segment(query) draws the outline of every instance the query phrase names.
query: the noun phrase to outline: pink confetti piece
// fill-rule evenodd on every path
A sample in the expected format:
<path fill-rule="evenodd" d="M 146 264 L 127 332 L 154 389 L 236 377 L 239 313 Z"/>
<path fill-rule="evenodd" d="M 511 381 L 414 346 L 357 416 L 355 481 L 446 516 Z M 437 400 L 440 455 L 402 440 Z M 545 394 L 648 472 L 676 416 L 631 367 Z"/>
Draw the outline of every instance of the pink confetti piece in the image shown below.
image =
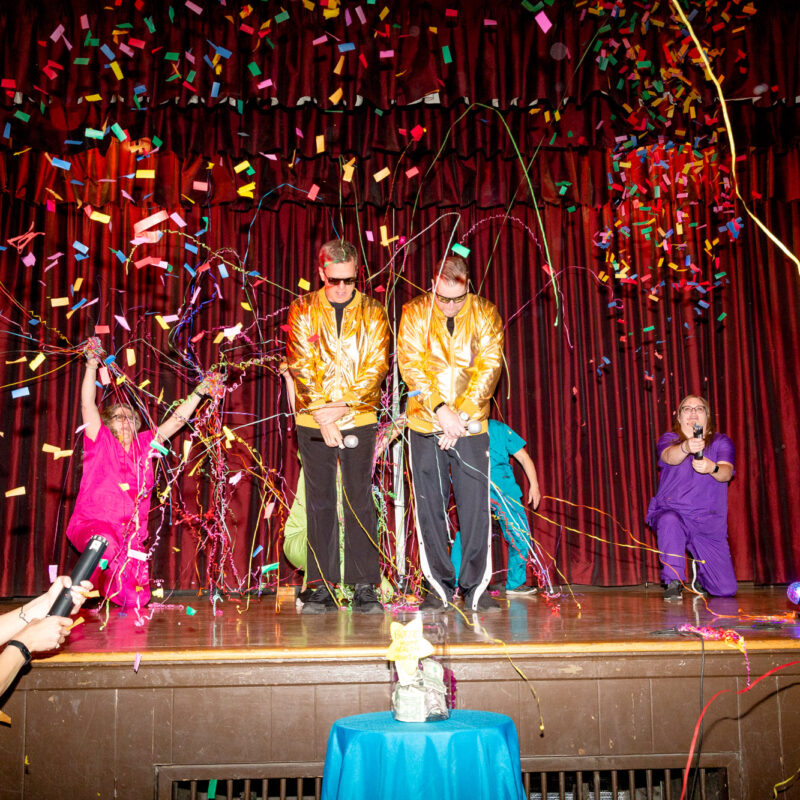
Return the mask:
<path fill-rule="evenodd" d="M 534 16 L 536 21 L 544 33 L 548 32 L 552 26 L 552 24 L 543 10 Z"/>
<path fill-rule="evenodd" d="M 125 329 L 125 330 L 129 331 L 131 330 L 124 316 L 115 315 L 115 318 L 119 325 Z"/>
<path fill-rule="evenodd" d="M 141 657 L 142 659 L 141 653 L 136 653 L 135 659 L 134 661 L 133 672 L 138 673 L 139 668 L 141 661 Z"/>
<path fill-rule="evenodd" d="M 167 220 L 169 217 L 168 213 L 164 210 L 145 218 L 134 224 L 134 233 L 137 235 Z"/>
<path fill-rule="evenodd" d="M 176 212 L 174 212 L 170 215 L 170 219 L 179 227 L 182 228 L 187 225 L 186 221 Z"/>
<path fill-rule="evenodd" d="M 58 576 L 58 565 L 52 564 L 48 566 L 49 579 L 51 583 L 55 582 L 55 581 Z"/>
<path fill-rule="evenodd" d="M 311 200 L 315 200 L 319 192 L 320 188 L 317 184 L 313 184 L 311 188 L 308 193 L 308 198 Z"/>

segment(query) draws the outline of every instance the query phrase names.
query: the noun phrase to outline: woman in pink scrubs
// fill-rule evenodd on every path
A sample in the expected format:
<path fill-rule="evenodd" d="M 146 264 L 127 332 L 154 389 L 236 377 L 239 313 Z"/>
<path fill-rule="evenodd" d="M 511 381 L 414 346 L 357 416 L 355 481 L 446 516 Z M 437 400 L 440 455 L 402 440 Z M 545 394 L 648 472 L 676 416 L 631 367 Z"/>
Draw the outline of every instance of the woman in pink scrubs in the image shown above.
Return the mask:
<path fill-rule="evenodd" d="M 96 377 L 100 362 L 94 355 L 88 355 L 81 391 L 81 410 L 84 427 L 83 475 L 74 510 L 67 527 L 67 538 L 81 552 L 92 535 L 99 534 L 110 542 L 104 556 L 108 563 L 105 570 L 96 572 L 91 579 L 103 595 L 116 605 L 142 607 L 150 600 L 147 541 L 151 491 L 155 483 L 152 459 L 159 456 L 158 447 L 178 431 L 188 420 L 208 391 L 207 381 L 203 381 L 157 430 L 140 431 L 143 423 L 138 412 L 128 404 L 116 403 L 100 411 L 96 403 Z"/>

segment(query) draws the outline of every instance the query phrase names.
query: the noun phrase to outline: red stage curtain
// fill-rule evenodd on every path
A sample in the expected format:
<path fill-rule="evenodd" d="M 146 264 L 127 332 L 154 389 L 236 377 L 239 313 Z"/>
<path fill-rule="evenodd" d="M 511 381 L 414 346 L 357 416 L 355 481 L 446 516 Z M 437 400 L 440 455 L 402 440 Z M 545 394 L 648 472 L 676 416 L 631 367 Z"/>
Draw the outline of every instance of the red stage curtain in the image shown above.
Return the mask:
<path fill-rule="evenodd" d="M 652 547 L 654 540 L 642 521 L 657 478 L 654 441 L 670 424 L 672 410 L 685 391 L 701 391 L 709 395 L 720 426 L 737 443 L 738 470 L 731 488 L 730 533 L 738 577 L 763 582 L 783 582 L 797 576 L 800 554 L 792 532 L 792 510 L 798 502 L 797 328 L 798 276 L 752 226 L 745 227 L 740 243 L 723 250 L 727 284 L 709 294 L 710 312 L 701 319 L 677 280 L 657 305 L 635 287 L 611 289 L 600 284 L 592 235 L 602 224 L 602 211 L 585 210 L 579 215 L 546 206 L 542 210 L 553 263 L 557 264 L 561 300 L 556 304 L 545 269 L 535 214 L 521 205 L 506 218 L 502 210 L 461 209 L 459 231 L 479 272 L 474 278 L 507 318 L 507 370 L 497 394 L 498 413 L 528 440 L 545 493 L 561 500 L 544 500 L 533 530 L 570 581 L 605 585 L 635 583 L 656 578 L 655 555 L 634 545 L 634 537 Z M 170 343 L 152 317 L 178 309 L 190 278 L 178 265 L 183 242 L 167 236 L 160 254 L 178 267 L 171 276 L 152 266 L 126 270 L 116 257 L 76 264 L 66 256 L 45 275 L 42 261 L 26 270 L 13 250 L 3 252 L 2 272 L 9 295 L 49 323 L 32 325 L 7 297 L 3 299 L 5 361 L 47 345 L 77 345 L 97 324 L 112 323 L 112 335 L 103 337 L 110 351 L 131 345 L 138 353 L 137 367 L 128 371 L 133 380 L 151 379 L 155 395 L 162 387 L 167 400 L 186 394 L 185 370 L 169 366 Z M 72 562 L 63 532 L 78 486 L 81 452 L 60 461 L 41 451 L 43 442 L 70 449 L 77 438 L 80 361 L 60 352 L 50 356 L 41 371 L 56 370 L 29 383 L 30 397 L 13 400 L 4 388 L 2 455 L 6 487 L 26 486 L 26 497 L 6 500 L 2 537 L 2 594 L 29 594 L 43 587 L 47 564 Z M 285 205 L 256 217 L 247 265 L 279 281 L 286 291 L 263 283 L 251 293 L 260 321 L 261 346 L 236 343 L 230 349 L 230 361 L 242 362 L 259 349 L 280 358 L 284 309 L 301 277 L 314 281 L 314 250 L 331 226 L 331 209 Z M 225 420 L 262 456 L 264 465 L 293 486 L 297 467 L 273 368 L 250 367 L 225 405 Z M 83 212 L 61 207 L 54 215 L 6 199 L 2 206 L 4 230 L 45 230 L 40 252 L 55 252 L 57 243 L 83 241 L 97 253 L 126 248 L 130 230 L 123 215 L 116 216 L 101 240 Z M 430 273 L 449 237 L 451 218 L 425 208 L 414 217 L 414 231 L 433 226 L 408 248 L 396 285 L 383 273 L 371 283 L 383 288 L 393 318 Z M 195 568 L 197 540 L 174 512 L 157 549 L 154 573 L 168 587 L 195 588 L 205 569 L 202 554 Z M 249 478 L 237 485 L 226 522 L 235 543 L 237 568 L 244 571 L 251 544 L 277 542 L 279 519 L 267 527 L 259 520 L 258 497 Z M 211 207 L 208 245 L 244 253 L 251 214 Z M 196 328 L 214 330 L 243 319 L 234 277 L 220 281 L 224 295 L 199 316 Z M 101 302 L 66 319 L 49 308 L 49 296 L 65 296 L 79 274 Z M 798 203 L 766 205 L 766 222 L 797 247 Z M 197 492 L 208 509 L 208 477 L 184 475 L 172 499 L 192 510 Z M 368 207 L 358 216 L 361 229 L 375 231 L 387 220 Z M 5 367 L 5 384 L 32 378 L 25 363 Z M 372 273 L 386 266 L 376 243 L 365 250 Z M 347 208 L 342 214 L 344 235 L 357 237 L 356 216 Z M 228 455 L 232 471 L 249 460 L 238 445 Z M 197 349 L 205 367 L 215 358 L 206 336 Z M 395 231 L 412 231 L 411 216 L 394 215 Z M 124 315 L 134 329 L 127 334 L 110 315 Z M 198 211 L 186 216 L 192 233 L 201 226 Z M 629 325 L 608 304 L 622 300 Z M 620 342 L 620 330 L 635 332 Z M 644 322 L 656 328 L 643 335 Z"/>
<path fill-rule="evenodd" d="M 271 7 L 237 8 L 203 2 L 199 15 L 182 4 L 41 0 L 0 7 L 0 328 L 5 366 L 0 402 L 0 460 L 4 490 L 25 486 L 26 495 L 6 499 L 0 533 L 0 595 L 31 594 L 46 585 L 47 565 L 67 566 L 74 557 L 63 535 L 80 477 L 78 393 L 82 366 L 75 349 L 99 324 L 112 326 L 102 340 L 110 352 L 136 351 L 131 381 L 151 380 L 151 413 L 158 416 L 197 379 L 183 354 L 194 333 L 208 331 L 193 350 L 204 369 L 222 359 L 233 365 L 223 421 L 243 438 L 223 451 L 230 471 L 256 469 L 225 489 L 224 523 L 235 570 L 243 574 L 253 545 L 263 544 L 267 562 L 278 559 L 282 511 L 263 519 L 258 477 L 289 498 L 297 476 L 296 450 L 275 368 L 283 352 L 285 310 L 304 278 L 316 286 L 314 254 L 320 243 L 339 234 L 363 244 L 365 288 L 386 300 L 393 321 L 453 240 L 469 248 L 477 287 L 498 304 L 507 322 L 507 369 L 497 394 L 497 413 L 528 440 L 546 495 L 533 529 L 567 580 L 604 586 L 656 580 L 658 563 L 643 518 L 658 477 L 654 445 L 683 393 L 703 391 L 738 449 L 737 476 L 730 489 L 730 536 L 739 579 L 766 582 L 794 581 L 800 574 L 800 548 L 791 528 L 798 503 L 798 274 L 749 218 L 731 190 L 726 136 L 713 86 L 699 70 L 690 40 L 664 4 L 647 22 L 641 3 L 543 6 L 553 28 L 548 36 L 523 5 L 443 0 L 397 5 L 384 20 L 378 7 L 345 3 L 334 19 L 296 2 L 285 19 Z M 692 23 L 710 52 L 729 104 L 742 196 L 794 253 L 800 249 L 799 61 L 794 57 L 800 26 L 793 2 L 759 0 L 755 16 L 735 2 L 724 25 L 714 4 L 693 3 Z M 168 588 L 203 588 L 207 559 L 190 515 L 211 505 L 209 475 L 185 471 L 172 488 L 152 572 Z M 133 247 L 133 225 L 162 208 L 183 218 L 157 243 Z M 196 285 L 203 304 L 190 325 L 163 331 L 154 318 L 184 311 Z M 395 253 L 380 245 L 381 227 L 410 243 Z M 216 333 L 241 321 L 245 335 L 213 346 Z M 337 43 L 355 44 L 340 75 L 334 70 L 342 54 Z M 42 445 L 76 450 L 72 458 L 55 459 Z M 162 144 L 146 157 L 129 139 Z M 48 357 L 34 374 L 27 364 L 39 350 Z M 212 268 L 193 283 L 190 273 L 206 259 Z M 225 62 L 219 72 L 203 58 L 216 53 Z M 95 140 L 85 129 L 112 129 L 118 131 Z M 146 256 L 161 259 L 172 268 L 140 263 Z M 346 181 L 342 166 L 353 158 L 354 176 Z M 27 231 L 37 234 L 28 244 L 11 241 Z M 29 397 L 11 398 L 18 385 L 29 387 Z M 219 257 L 227 258 L 229 278 L 219 273 Z"/>

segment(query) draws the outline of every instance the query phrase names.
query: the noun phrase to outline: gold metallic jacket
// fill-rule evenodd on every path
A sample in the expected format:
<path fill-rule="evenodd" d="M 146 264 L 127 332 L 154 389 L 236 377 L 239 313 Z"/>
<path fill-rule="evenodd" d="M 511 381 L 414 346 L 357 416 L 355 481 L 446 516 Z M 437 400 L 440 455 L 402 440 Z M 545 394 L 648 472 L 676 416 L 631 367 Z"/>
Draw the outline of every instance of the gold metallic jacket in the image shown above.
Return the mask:
<path fill-rule="evenodd" d="M 356 290 L 352 300 L 344 309 L 341 327 L 341 336 L 337 334 L 335 311 L 323 289 L 299 297 L 290 307 L 288 321 L 287 361 L 295 382 L 298 425 L 318 428 L 310 412 L 334 401 L 345 401 L 351 410 L 336 422 L 343 429 L 377 422 L 376 411 L 380 404 L 380 387 L 388 370 L 390 331 L 385 311 L 380 303 Z"/>
<path fill-rule="evenodd" d="M 503 359 L 504 334 L 502 321 L 495 305 L 480 296 L 469 294 L 463 306 L 456 316 L 453 336 L 447 330 L 447 318 L 435 304 L 432 292 L 418 297 L 404 306 L 397 338 L 397 356 L 399 369 L 408 389 L 407 418 L 410 429 L 423 433 L 441 430 L 434 410 L 442 401 L 455 411 L 482 422 L 482 432 L 486 432 L 490 401 L 500 376 Z"/>

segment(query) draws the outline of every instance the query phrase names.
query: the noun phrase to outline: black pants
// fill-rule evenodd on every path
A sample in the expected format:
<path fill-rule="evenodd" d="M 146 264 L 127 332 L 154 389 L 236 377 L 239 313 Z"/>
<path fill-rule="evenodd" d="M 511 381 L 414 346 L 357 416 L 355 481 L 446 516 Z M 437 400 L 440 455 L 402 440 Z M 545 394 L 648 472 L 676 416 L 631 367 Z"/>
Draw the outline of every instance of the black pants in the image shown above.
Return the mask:
<path fill-rule="evenodd" d="M 489 548 L 491 533 L 489 505 L 489 434 L 462 437 L 450 450 L 440 450 L 437 438 L 410 431 L 409 446 L 421 567 L 432 588 L 444 599 L 451 600 L 455 582 L 455 572 L 450 558 L 447 531 L 447 511 L 451 480 L 456 501 L 462 542 L 462 559 L 458 582 L 465 591 L 473 591 L 476 598 L 483 592 L 491 577 L 491 562 Z"/>
<path fill-rule="evenodd" d="M 380 582 L 377 534 L 377 518 L 371 491 L 372 479 L 372 467 L 377 425 L 366 425 L 344 431 L 358 437 L 358 447 L 342 449 L 325 445 L 320 430 L 297 426 L 297 431 L 306 484 L 306 503 L 308 542 L 306 578 L 308 582 L 324 579 L 329 583 L 340 583 L 339 548 L 339 528 L 337 515 L 336 490 L 337 464 L 341 464 L 344 514 L 344 583 L 374 583 Z"/>

